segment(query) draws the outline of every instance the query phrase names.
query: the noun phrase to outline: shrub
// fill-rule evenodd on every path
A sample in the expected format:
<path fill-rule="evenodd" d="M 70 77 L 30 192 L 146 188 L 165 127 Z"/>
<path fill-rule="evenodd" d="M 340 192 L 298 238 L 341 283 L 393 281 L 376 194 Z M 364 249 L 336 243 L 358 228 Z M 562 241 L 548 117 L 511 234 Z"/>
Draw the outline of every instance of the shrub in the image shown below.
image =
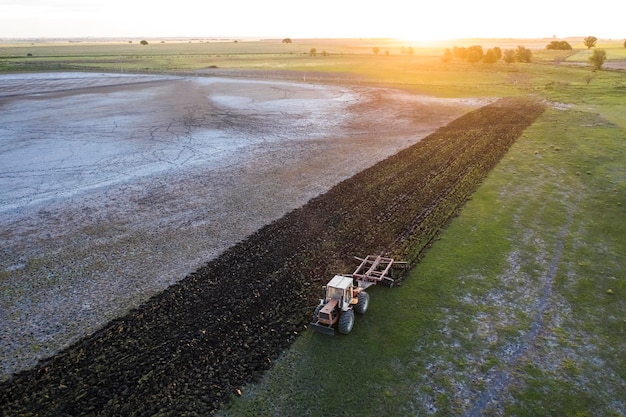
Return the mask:
<path fill-rule="evenodd" d="M 509 49 L 507 50 L 505 50 L 503 56 L 503 60 L 508 64 L 514 63 L 516 59 L 515 54 L 515 50 Z"/>
<path fill-rule="evenodd" d="M 515 59 L 519 62 L 530 63 L 532 58 L 532 52 L 530 49 L 526 48 L 523 46 L 518 46 L 516 50 L 515 51 Z"/>
<path fill-rule="evenodd" d="M 588 59 L 588 60 L 591 64 L 595 70 L 600 70 L 602 67 L 606 59 L 606 54 L 605 50 L 601 49 L 595 49 L 592 54 Z"/>

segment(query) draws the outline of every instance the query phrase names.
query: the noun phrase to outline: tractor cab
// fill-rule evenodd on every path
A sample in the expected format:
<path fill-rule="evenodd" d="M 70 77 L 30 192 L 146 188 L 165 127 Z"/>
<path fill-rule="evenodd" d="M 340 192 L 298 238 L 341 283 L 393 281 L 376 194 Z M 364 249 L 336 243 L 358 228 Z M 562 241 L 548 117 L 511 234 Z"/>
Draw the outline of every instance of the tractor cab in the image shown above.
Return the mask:
<path fill-rule="evenodd" d="M 339 307 L 342 311 L 346 311 L 350 305 L 356 303 L 355 299 L 353 303 L 353 287 L 354 289 L 353 278 L 337 275 L 326 285 L 325 301 L 328 302 L 336 299 Z"/>

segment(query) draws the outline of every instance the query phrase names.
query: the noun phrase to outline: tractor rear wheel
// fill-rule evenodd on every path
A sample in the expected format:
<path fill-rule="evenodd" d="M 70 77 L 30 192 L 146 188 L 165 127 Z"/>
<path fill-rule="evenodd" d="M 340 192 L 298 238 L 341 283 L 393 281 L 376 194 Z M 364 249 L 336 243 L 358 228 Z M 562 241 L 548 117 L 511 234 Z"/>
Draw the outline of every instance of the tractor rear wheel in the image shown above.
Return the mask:
<path fill-rule="evenodd" d="M 367 311 L 369 304 L 369 294 L 364 291 L 363 291 L 358 294 L 358 302 L 355 306 L 354 308 L 357 314 L 363 314 Z"/>
<path fill-rule="evenodd" d="M 355 318 L 353 310 L 349 310 L 342 313 L 338 325 L 338 329 L 340 333 L 345 334 L 349 334 L 352 329 L 354 325 Z"/>

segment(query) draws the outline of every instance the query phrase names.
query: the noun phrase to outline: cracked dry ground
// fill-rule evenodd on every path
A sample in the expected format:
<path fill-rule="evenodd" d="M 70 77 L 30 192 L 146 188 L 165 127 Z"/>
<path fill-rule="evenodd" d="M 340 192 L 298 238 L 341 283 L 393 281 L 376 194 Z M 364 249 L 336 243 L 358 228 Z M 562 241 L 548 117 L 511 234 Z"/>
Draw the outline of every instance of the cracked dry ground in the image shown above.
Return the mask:
<path fill-rule="evenodd" d="M 2 242 L 0 268 L 0 381 L 53 355 L 120 316 L 181 279 L 234 244 L 345 179 L 412 144 L 471 109 L 485 104 L 485 100 L 437 99 L 399 90 L 206 77 L 128 76 L 111 74 L 56 73 L 12 75 L 13 88 L 0 91 L 0 238 Z"/>
<path fill-rule="evenodd" d="M 72 73 L 12 75 L 13 88 L 0 91 L 0 238 L 2 242 L 0 268 L 0 382 L 15 373 L 35 366 L 38 360 L 52 356 L 167 288 L 255 231 L 358 172 L 411 145 L 452 120 L 492 100 L 439 99 L 394 89 L 200 77 L 142 76 Z"/>
<path fill-rule="evenodd" d="M 6 415 L 93 416 L 129 415 L 138 416 L 210 415 L 245 383 L 256 380 L 305 328 L 320 287 L 332 273 L 350 268 L 350 256 L 355 254 L 384 253 L 400 255 L 415 263 L 421 249 L 471 194 L 488 171 L 494 166 L 524 129 L 543 112 L 543 105 L 524 99 L 504 99 L 463 116 L 415 145 L 342 182 L 324 194 L 261 229 L 220 256 L 135 309 L 31 370 L 20 373 L 0 386 L 2 410 Z"/>

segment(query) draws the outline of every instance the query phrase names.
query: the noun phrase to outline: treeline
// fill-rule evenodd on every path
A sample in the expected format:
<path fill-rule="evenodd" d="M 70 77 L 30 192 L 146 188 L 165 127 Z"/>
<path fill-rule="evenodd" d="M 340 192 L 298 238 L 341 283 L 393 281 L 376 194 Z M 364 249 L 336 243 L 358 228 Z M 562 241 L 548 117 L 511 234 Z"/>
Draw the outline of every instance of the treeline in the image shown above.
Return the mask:
<path fill-rule="evenodd" d="M 523 46 L 519 46 L 515 49 L 508 49 L 503 51 L 500 47 L 496 47 L 490 48 L 485 51 L 481 45 L 474 45 L 476 46 L 446 48 L 442 60 L 444 62 L 450 62 L 456 59 L 473 63 L 481 62 L 491 64 L 498 62 L 501 58 L 505 63 L 522 62 L 530 63 L 532 59 L 532 54 L 531 50 Z"/>

